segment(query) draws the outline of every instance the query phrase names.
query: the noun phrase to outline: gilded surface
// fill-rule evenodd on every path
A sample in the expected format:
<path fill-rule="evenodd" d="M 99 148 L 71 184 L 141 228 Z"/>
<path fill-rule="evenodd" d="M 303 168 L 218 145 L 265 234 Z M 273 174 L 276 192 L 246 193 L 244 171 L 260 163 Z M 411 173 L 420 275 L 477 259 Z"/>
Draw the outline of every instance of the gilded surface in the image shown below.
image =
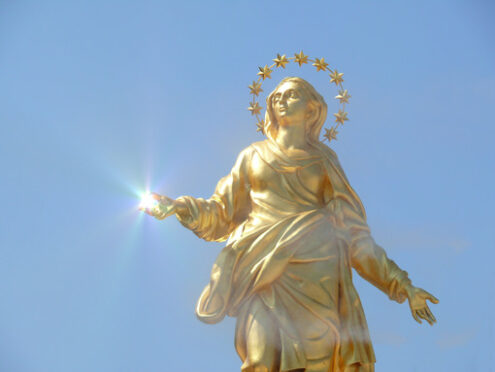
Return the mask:
<path fill-rule="evenodd" d="M 196 310 L 198 318 L 207 323 L 220 322 L 226 314 L 237 318 L 235 345 L 242 362 L 241 370 L 245 372 L 280 371 L 373 371 L 375 359 L 362 306 L 352 282 L 352 268 L 392 299 L 401 303 L 408 299 L 413 317 L 419 322 L 423 319 L 433 324 L 435 319 L 426 303 L 427 299 L 436 303 L 436 299 L 424 290 L 412 286 L 407 274 L 388 258 L 384 250 L 372 238 L 361 201 L 349 183 L 335 153 L 318 139 L 327 114 L 326 103 L 309 83 L 299 78 L 285 78 L 267 98 L 267 110 L 262 128 L 268 139 L 253 144 L 242 151 L 230 173 L 220 180 L 213 195 L 208 199 L 183 196 L 175 200 L 154 193 L 159 204 L 144 210 L 160 220 L 174 213 L 181 223 L 201 238 L 210 241 L 228 241 L 213 266 L 210 282 L 201 294 Z M 340 98 L 346 100 L 347 92 L 341 91 Z M 347 120 L 342 113 L 337 119 Z M 324 59 L 317 62 L 324 66 Z"/>

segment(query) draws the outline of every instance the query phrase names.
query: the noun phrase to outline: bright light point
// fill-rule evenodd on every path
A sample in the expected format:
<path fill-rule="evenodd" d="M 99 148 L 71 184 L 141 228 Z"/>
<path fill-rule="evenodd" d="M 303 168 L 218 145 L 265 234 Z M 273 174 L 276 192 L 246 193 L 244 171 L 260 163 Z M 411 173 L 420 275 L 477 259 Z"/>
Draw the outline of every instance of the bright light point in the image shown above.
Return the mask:
<path fill-rule="evenodd" d="M 144 194 L 139 205 L 140 208 L 147 209 L 147 210 L 151 209 L 157 205 L 158 203 L 159 202 L 155 199 L 153 197 L 151 193 L 148 192 Z"/>

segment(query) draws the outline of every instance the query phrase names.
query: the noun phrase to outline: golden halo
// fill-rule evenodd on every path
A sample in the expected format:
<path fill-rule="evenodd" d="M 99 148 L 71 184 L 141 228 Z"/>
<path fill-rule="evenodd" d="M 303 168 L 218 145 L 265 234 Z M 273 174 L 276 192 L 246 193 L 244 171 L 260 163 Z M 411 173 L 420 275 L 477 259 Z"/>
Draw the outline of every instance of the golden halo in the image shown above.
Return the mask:
<path fill-rule="evenodd" d="M 330 79 L 330 83 L 334 83 L 339 89 L 339 94 L 335 97 L 339 102 L 341 106 L 335 115 L 335 125 L 329 129 L 325 128 L 324 138 L 330 142 L 332 139 L 336 139 L 338 125 L 342 125 L 349 120 L 344 106 L 349 103 L 348 101 L 351 96 L 343 86 L 343 73 L 339 73 L 336 69 L 331 69 L 328 63 L 322 58 L 311 59 L 301 51 L 300 53 L 295 53 L 294 57 L 287 57 L 284 55 L 277 54 L 277 58 L 273 59 L 273 64 L 269 66 L 259 67 L 258 78 L 248 87 L 252 96 L 252 100 L 248 109 L 252 115 L 256 116 L 257 124 L 257 131 L 264 133 L 264 119 L 260 118 L 262 108 L 256 100 L 262 90 L 261 87 L 262 83 L 265 79 L 270 78 L 274 68 L 281 67 L 285 69 L 285 66 L 292 61 L 296 63 L 300 66 L 309 62 L 319 71 L 325 71 L 329 73 Z"/>

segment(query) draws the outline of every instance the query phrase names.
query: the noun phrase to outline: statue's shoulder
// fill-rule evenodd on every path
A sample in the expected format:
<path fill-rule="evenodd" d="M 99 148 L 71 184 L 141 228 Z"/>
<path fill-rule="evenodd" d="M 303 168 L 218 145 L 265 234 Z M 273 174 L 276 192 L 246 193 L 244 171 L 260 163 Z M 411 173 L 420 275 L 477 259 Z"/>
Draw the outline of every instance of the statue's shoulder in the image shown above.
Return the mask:
<path fill-rule="evenodd" d="M 268 146 L 268 139 L 267 139 L 259 141 L 255 142 L 254 142 L 249 146 L 247 147 L 250 148 L 253 150 L 260 149 L 266 149 Z"/>
<path fill-rule="evenodd" d="M 257 152 L 261 147 L 262 149 L 263 143 L 265 141 L 260 141 L 253 143 L 241 150 L 237 158 L 237 159 L 236 163 L 241 164 L 249 164 L 249 163 L 252 158 L 253 154 Z"/>
<path fill-rule="evenodd" d="M 319 142 L 318 141 L 317 146 L 320 151 L 327 159 L 328 160 L 332 162 L 338 163 L 338 157 L 335 151 L 325 144 L 321 142 Z"/>
<path fill-rule="evenodd" d="M 239 156 L 239 157 L 243 157 L 250 156 L 258 149 L 263 147 L 267 145 L 264 144 L 265 141 L 259 141 L 252 143 L 240 151 Z"/>
<path fill-rule="evenodd" d="M 269 150 L 269 146 L 268 141 L 270 140 L 264 139 L 266 140 L 257 141 L 252 143 L 241 152 L 244 156 L 248 156 L 250 157 L 254 154 L 256 153 L 261 154 L 265 153 Z"/>

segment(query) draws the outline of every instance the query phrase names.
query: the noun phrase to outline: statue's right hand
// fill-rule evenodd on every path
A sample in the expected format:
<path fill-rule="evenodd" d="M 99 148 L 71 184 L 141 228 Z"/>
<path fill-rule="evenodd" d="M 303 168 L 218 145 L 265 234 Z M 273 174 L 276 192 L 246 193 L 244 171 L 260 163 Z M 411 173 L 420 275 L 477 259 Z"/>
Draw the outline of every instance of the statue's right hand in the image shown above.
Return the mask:
<path fill-rule="evenodd" d="M 155 193 L 151 193 L 151 197 L 157 201 L 156 205 L 150 208 L 143 207 L 139 208 L 146 213 L 160 220 L 162 220 L 168 217 L 173 214 L 177 213 L 178 203 L 174 200 L 166 196 Z"/>

